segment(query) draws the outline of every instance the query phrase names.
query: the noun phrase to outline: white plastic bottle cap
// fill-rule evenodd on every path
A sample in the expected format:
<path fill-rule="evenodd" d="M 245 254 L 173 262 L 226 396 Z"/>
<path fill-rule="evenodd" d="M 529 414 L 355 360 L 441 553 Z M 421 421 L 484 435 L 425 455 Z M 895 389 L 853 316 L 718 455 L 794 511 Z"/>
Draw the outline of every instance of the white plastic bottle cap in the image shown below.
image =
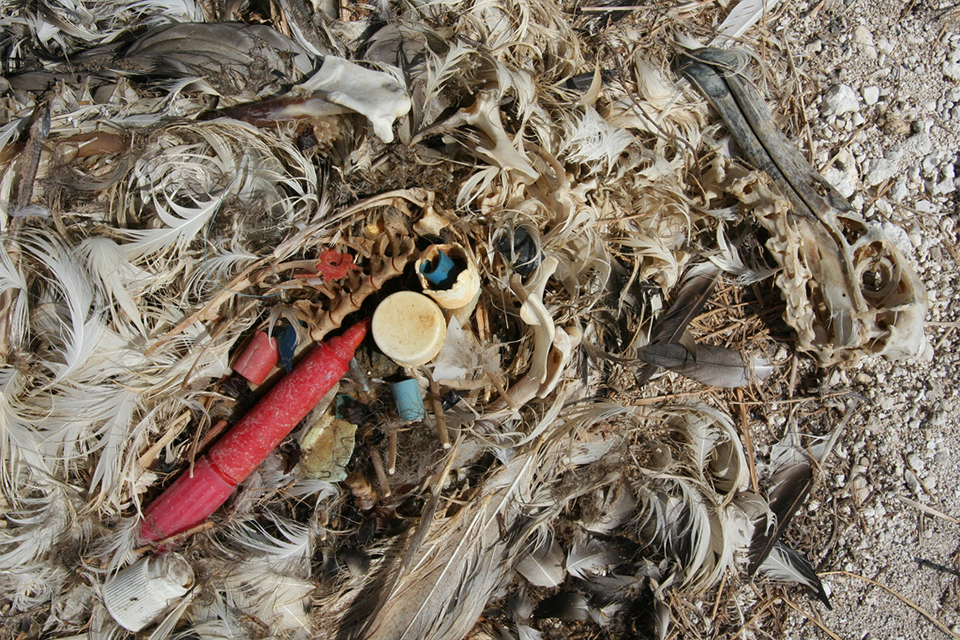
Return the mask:
<path fill-rule="evenodd" d="M 184 595 L 193 585 L 194 575 L 190 564 L 179 554 L 168 552 L 158 556 L 147 556 L 113 576 L 103 585 L 102 594 L 104 603 L 111 616 L 125 629 L 136 632 L 152 623 L 178 598 Z"/>
<path fill-rule="evenodd" d="M 388 296 L 379 304 L 372 317 L 371 331 L 377 345 L 383 353 L 399 364 L 412 367 L 423 365 L 437 356 L 444 341 L 446 332 L 446 323 L 442 311 L 435 302 L 423 294 L 411 291 L 401 291 Z"/>

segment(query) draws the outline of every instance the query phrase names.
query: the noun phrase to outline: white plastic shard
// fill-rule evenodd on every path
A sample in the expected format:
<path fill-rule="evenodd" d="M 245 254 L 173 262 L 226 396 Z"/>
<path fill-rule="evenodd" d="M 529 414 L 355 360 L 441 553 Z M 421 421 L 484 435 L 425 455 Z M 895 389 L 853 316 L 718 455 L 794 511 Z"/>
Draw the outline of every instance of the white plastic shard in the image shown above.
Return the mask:
<path fill-rule="evenodd" d="M 102 589 L 103 602 L 111 616 L 124 628 L 136 632 L 156 621 L 176 600 L 188 592 L 194 583 L 194 575 L 190 564 L 179 554 L 168 552 L 157 556 L 146 556 L 107 580 Z"/>
<path fill-rule="evenodd" d="M 342 58 L 328 55 L 317 73 L 297 87 L 298 91 L 316 96 L 365 116 L 378 137 L 389 144 L 394 138 L 392 128 L 394 121 L 410 112 L 411 101 L 404 86 L 388 73 L 368 69 Z"/>

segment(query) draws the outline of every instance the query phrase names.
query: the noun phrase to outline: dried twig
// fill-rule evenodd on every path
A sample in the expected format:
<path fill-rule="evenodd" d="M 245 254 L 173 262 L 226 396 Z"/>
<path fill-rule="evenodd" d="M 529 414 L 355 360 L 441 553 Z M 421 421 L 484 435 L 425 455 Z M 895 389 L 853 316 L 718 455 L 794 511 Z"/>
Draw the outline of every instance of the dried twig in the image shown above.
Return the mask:
<path fill-rule="evenodd" d="M 821 577 L 834 575 L 851 577 L 881 588 L 924 617 L 941 631 L 948 636 L 955 639 L 960 640 L 960 635 L 954 632 L 942 622 L 935 617 L 919 605 L 910 600 L 896 591 L 877 581 L 851 572 L 840 570 L 821 573 Z"/>
<path fill-rule="evenodd" d="M 820 621 L 788 599 L 785 598 L 781 600 L 788 606 L 805 617 L 833 640 L 844 640 L 828 628 Z"/>
<path fill-rule="evenodd" d="M 141 456 L 138 461 L 138 465 L 143 469 L 148 469 L 153 463 L 160 451 L 179 434 L 188 423 L 192 415 L 192 411 L 185 411 L 171 423 L 162 437 L 152 446 L 145 452 Z"/>
<path fill-rule="evenodd" d="M 944 513 L 936 509 L 902 496 L 897 496 L 898 500 L 904 504 L 915 508 L 927 514 L 928 515 L 940 518 L 954 524 L 960 524 L 960 519 L 955 518 Z"/>

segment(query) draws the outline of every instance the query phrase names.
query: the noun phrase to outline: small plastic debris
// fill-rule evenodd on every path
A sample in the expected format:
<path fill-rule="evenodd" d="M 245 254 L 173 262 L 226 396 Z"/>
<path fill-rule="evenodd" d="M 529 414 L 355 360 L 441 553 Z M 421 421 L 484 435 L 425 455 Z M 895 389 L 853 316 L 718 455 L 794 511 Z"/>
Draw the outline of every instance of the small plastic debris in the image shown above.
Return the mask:
<path fill-rule="evenodd" d="M 336 417 L 358 426 L 362 425 L 369 419 L 373 412 L 368 406 L 358 401 L 348 394 L 341 393 L 336 396 L 334 407 Z"/>
<path fill-rule="evenodd" d="M 345 277 L 350 270 L 356 268 L 351 254 L 345 253 L 341 253 L 332 249 L 327 249 L 320 253 L 318 258 L 317 269 L 325 280 L 339 280 Z"/>
<path fill-rule="evenodd" d="M 424 420 L 426 416 L 422 393 L 417 380 L 413 379 L 406 379 L 399 382 L 392 384 L 391 387 L 396 404 L 397 412 L 400 419 L 406 422 L 412 422 Z"/>
<path fill-rule="evenodd" d="M 468 315 L 472 312 L 480 293 L 480 275 L 474 260 L 461 244 L 431 245 L 424 250 L 417 262 L 417 272 L 425 294 L 437 302 L 442 308 Z"/>
<path fill-rule="evenodd" d="M 542 254 L 538 244 L 525 228 L 521 226 L 513 230 L 512 234 L 508 232 L 496 243 L 496 249 L 507 262 L 512 265 L 517 274 L 525 277 L 534 271 L 542 261 Z"/>
<path fill-rule="evenodd" d="M 249 344 L 233 366 L 234 371 L 252 383 L 258 385 L 262 384 L 279 360 L 279 353 L 277 340 L 269 336 L 264 331 L 257 331 Z"/>
<path fill-rule="evenodd" d="M 459 272 L 453 260 L 445 253 L 441 250 L 435 250 L 429 259 L 423 260 L 419 266 L 419 270 L 426 278 L 430 283 L 440 288 L 447 289 L 451 287 L 455 281 Z"/>
<path fill-rule="evenodd" d="M 442 396 L 442 408 L 444 411 L 448 411 L 454 408 L 460 401 L 464 397 L 465 393 L 459 390 L 451 390 Z"/>
<path fill-rule="evenodd" d="M 228 499 L 238 484 L 243 481 L 310 412 L 346 373 L 355 351 L 366 336 L 368 323 L 364 320 L 352 326 L 342 334 L 314 347 L 292 372 L 285 376 L 187 472 L 183 473 L 145 510 L 140 532 L 143 542 L 156 542 L 199 525 Z"/>
<path fill-rule="evenodd" d="M 288 373 L 293 367 L 297 343 L 297 336 L 295 328 L 291 325 L 286 325 L 279 333 L 277 340 L 279 352 L 279 358 L 282 365 Z"/>
<path fill-rule="evenodd" d="M 422 365 L 432 360 L 439 352 L 446 334 L 446 322 L 440 308 L 433 300 L 422 294 L 410 291 L 400 291 L 389 296 L 382 301 L 373 314 L 371 329 L 376 344 L 383 353 L 397 363 L 403 366 L 413 367 Z"/>
<path fill-rule="evenodd" d="M 346 467 L 354 453 L 356 425 L 329 412 L 323 414 L 319 420 L 307 431 L 300 444 L 302 455 L 300 464 L 305 474 L 310 477 L 330 482 L 340 482 L 347 477 Z"/>
<path fill-rule="evenodd" d="M 189 563 L 179 554 L 169 552 L 161 555 L 144 557 L 106 581 L 102 590 L 103 602 L 108 611 L 118 624 L 130 631 L 140 631 L 158 619 L 162 613 L 178 599 L 189 591 L 194 582 L 194 573 Z"/>

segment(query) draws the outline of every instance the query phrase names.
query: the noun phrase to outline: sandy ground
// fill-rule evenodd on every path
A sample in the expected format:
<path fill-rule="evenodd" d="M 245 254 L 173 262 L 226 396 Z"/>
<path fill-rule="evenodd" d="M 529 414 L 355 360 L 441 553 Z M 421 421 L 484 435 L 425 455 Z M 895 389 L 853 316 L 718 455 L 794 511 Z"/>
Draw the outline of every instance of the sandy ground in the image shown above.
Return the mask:
<path fill-rule="evenodd" d="M 904 363 L 868 361 L 853 369 L 815 372 L 810 381 L 826 393 L 852 390 L 863 399 L 800 519 L 791 527 L 790 538 L 807 541 L 805 549 L 833 593 L 833 612 L 811 602 L 795 602 L 804 612 L 785 626 L 786 638 L 836 637 L 852 639 L 960 637 L 960 484 L 957 327 L 956 283 L 960 274 L 957 246 L 958 203 L 955 176 L 960 148 L 960 12 L 946 3 L 855 0 L 844 2 L 798 3 L 784 8 L 766 23 L 772 39 L 787 43 L 804 90 L 816 89 L 800 107 L 809 127 L 815 163 L 871 221 L 899 225 L 904 234 L 886 225 L 918 268 L 929 292 L 928 345 L 921 357 Z M 852 89 L 851 112 L 824 118 L 829 94 L 840 95 L 840 84 Z"/>

